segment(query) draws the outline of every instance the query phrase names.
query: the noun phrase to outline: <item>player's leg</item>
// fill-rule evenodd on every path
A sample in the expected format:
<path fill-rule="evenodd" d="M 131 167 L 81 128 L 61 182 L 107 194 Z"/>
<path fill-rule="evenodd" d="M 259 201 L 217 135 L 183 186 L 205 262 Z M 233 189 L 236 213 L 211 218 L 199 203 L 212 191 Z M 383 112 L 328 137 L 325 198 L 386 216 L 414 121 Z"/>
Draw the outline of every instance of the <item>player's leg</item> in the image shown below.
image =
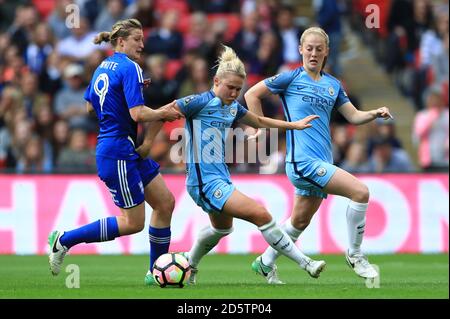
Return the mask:
<path fill-rule="evenodd" d="M 175 204 L 175 200 L 173 195 L 167 187 L 164 180 L 160 174 L 158 174 L 145 186 L 145 198 L 147 203 L 151 206 L 153 210 L 151 215 L 150 222 L 148 229 L 150 246 L 150 250 L 149 254 L 150 258 L 149 263 L 149 269 L 145 277 L 144 281 L 148 286 L 154 283 L 152 272 L 154 263 L 159 256 L 168 252 L 170 244 L 171 234 L 170 223 Z"/>
<path fill-rule="evenodd" d="M 318 209 L 323 199 L 327 197 L 327 194 L 323 192 L 322 188 L 331 178 L 336 168 L 331 164 L 320 161 L 313 161 L 305 163 L 286 163 L 286 175 L 295 188 L 295 194 L 294 205 L 291 217 L 281 227 L 290 237 L 295 242 L 309 223 L 312 217 Z M 252 264 L 252 268 L 256 269 L 259 263 L 263 263 L 270 266 L 274 266 L 275 260 L 280 254 L 275 250 L 269 246 L 262 255 L 257 258 Z"/>
<path fill-rule="evenodd" d="M 230 234 L 233 230 L 233 218 L 219 213 L 210 213 L 209 216 L 211 223 L 211 225 L 205 227 L 199 232 L 193 245 L 187 256 L 191 267 L 191 275 L 189 279 L 189 284 L 196 284 L 198 270 L 198 266 L 201 259 L 219 243 L 220 239 Z"/>
<path fill-rule="evenodd" d="M 280 253 L 295 261 L 313 277 L 315 278 L 319 277 L 320 273 L 325 268 L 325 262 L 321 261 L 316 262 L 301 252 L 295 245 L 287 234 L 278 226 L 276 224 L 269 212 L 261 205 L 249 197 L 237 190 L 235 190 L 225 204 L 223 209 L 223 213 L 230 216 L 246 220 L 256 225 L 261 232 L 264 238 L 269 245 Z"/>
<path fill-rule="evenodd" d="M 211 222 L 211 225 L 204 228 L 199 232 L 193 245 L 189 252 L 184 254 L 188 259 L 191 266 L 191 274 L 188 284 L 195 284 L 197 276 L 199 263 L 202 258 L 217 245 L 220 239 L 230 234 L 233 230 L 233 221 L 232 217 L 222 214 L 221 211 L 226 201 L 235 189 L 232 183 L 224 180 L 215 180 L 201 187 L 195 186 L 187 186 L 188 192 L 196 204 L 200 206 L 206 212 L 207 212 Z"/>
<path fill-rule="evenodd" d="M 50 250 L 49 257 L 50 269 L 53 275 L 58 275 L 60 271 L 64 258 L 70 248 L 80 243 L 86 243 L 110 241 L 117 237 L 137 233 L 143 229 L 145 220 L 144 204 L 143 202 L 136 206 L 128 209 L 121 208 L 122 216 L 107 217 L 69 231 L 54 231 L 50 233 L 48 240 Z"/>
<path fill-rule="evenodd" d="M 233 218 L 229 216 L 218 214 L 211 213 L 209 216 L 211 224 L 200 230 L 194 243 L 188 255 L 190 264 L 192 267 L 197 268 L 198 265 L 203 256 L 204 256 L 210 251 L 217 245 L 221 238 L 225 237 L 233 231 Z"/>
<path fill-rule="evenodd" d="M 149 231 L 150 253 L 150 269 L 152 269 L 154 261 L 161 255 L 168 252 L 171 236 L 171 232 L 170 227 L 172 214 L 175 206 L 175 200 L 173 195 L 167 187 L 161 175 L 158 175 L 145 187 L 145 194 L 146 200 L 153 209 L 150 220 Z"/>
<path fill-rule="evenodd" d="M 349 248 L 346 254 L 346 258 L 349 265 L 360 276 L 366 278 L 373 278 L 379 275 L 369 263 L 366 256 L 361 251 L 361 246 L 364 234 L 366 221 L 366 214 L 369 198 L 369 191 L 366 185 L 351 174 L 342 169 L 338 168 L 329 182 L 323 190 L 327 193 L 346 197 L 350 199 L 347 209 L 346 216 L 349 241 Z"/>
<path fill-rule="evenodd" d="M 309 196 L 295 195 L 294 202 L 291 218 L 287 219 L 281 227 L 289 236 L 295 244 L 301 234 L 309 224 L 312 218 L 320 206 L 323 200 L 321 197 Z M 276 260 L 280 255 L 280 253 L 269 246 L 261 256 L 261 262 L 266 265 L 273 266 Z"/>
<path fill-rule="evenodd" d="M 120 208 L 123 215 L 106 217 L 78 228 L 68 231 L 63 232 L 57 230 L 50 233 L 48 240 L 50 248 L 49 258 L 50 268 L 53 275 L 58 275 L 65 255 L 70 248 L 80 243 L 87 243 L 109 241 L 121 236 L 132 234 L 142 230 L 145 222 L 144 197 L 142 189 L 142 183 L 137 170 L 135 161 L 118 160 L 101 158 L 97 157 L 97 161 L 99 169 L 99 175 L 103 180 L 110 191 L 116 205 Z"/>
<path fill-rule="evenodd" d="M 328 184 L 326 185 L 325 189 L 328 193 L 346 197 L 350 199 L 349 205 L 347 209 L 347 213 L 348 233 L 350 242 L 349 243 L 349 251 L 351 254 L 355 253 L 359 253 L 365 227 L 366 213 L 369 197 L 369 191 L 366 185 L 364 184 L 351 174 L 341 169 L 338 169 Z"/>

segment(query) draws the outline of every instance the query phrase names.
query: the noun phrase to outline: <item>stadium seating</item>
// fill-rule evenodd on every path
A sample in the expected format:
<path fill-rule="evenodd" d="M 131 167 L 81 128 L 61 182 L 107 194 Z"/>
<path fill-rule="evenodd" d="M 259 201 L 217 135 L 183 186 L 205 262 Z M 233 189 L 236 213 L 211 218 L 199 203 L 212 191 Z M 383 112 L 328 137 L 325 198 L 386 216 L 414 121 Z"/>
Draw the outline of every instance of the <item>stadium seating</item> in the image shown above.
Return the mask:
<path fill-rule="evenodd" d="M 167 79 L 173 79 L 177 73 L 183 65 L 183 64 L 182 60 L 175 60 L 173 59 L 168 61 L 166 65 L 166 69 L 165 74 Z"/>
<path fill-rule="evenodd" d="M 187 1 L 183 0 L 156 0 L 155 5 L 155 11 L 159 13 L 163 13 L 170 10 L 174 10 L 178 11 L 181 15 L 184 15 L 189 14 L 189 7 Z"/>
<path fill-rule="evenodd" d="M 55 4 L 56 0 L 32 0 L 33 5 L 34 5 L 41 16 L 44 20 L 47 19 L 47 18 L 54 8 L 56 3 Z"/>

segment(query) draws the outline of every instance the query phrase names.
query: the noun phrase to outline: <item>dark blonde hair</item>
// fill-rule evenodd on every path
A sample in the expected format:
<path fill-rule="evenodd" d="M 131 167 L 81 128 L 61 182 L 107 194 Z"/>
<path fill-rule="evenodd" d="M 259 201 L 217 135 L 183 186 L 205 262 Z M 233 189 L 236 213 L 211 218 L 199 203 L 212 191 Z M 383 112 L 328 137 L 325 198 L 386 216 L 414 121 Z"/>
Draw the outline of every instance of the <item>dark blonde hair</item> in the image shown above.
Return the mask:
<path fill-rule="evenodd" d="M 223 77 L 227 73 L 233 73 L 245 79 L 246 75 L 245 67 L 243 63 L 236 54 L 234 50 L 227 46 L 223 45 L 224 50 L 218 59 L 218 68 L 216 74 L 219 77 Z"/>
<path fill-rule="evenodd" d="M 94 40 L 94 44 L 100 44 L 103 42 L 109 42 L 115 47 L 117 43 L 117 40 L 119 37 L 126 38 L 130 35 L 133 29 L 142 29 L 142 24 L 136 19 L 128 19 L 124 20 L 121 20 L 115 23 L 112 28 L 111 32 L 102 32 L 98 33 Z"/>
<path fill-rule="evenodd" d="M 320 36 L 325 40 L 326 46 L 328 49 L 329 47 L 329 38 L 327 34 L 322 28 L 318 27 L 310 27 L 303 32 L 300 39 L 300 45 L 303 46 L 303 43 L 307 35 L 311 34 L 315 34 Z M 323 70 L 325 66 L 327 61 L 327 57 L 326 56 L 322 65 L 321 70 L 322 71 Z"/>

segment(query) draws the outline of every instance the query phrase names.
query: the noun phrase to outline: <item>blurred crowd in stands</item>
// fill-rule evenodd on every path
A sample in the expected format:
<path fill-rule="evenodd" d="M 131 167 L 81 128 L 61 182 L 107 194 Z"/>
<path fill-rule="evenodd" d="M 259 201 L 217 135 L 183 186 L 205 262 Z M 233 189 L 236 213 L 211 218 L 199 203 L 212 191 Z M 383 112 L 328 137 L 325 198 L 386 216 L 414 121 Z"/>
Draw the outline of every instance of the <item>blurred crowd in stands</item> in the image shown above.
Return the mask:
<path fill-rule="evenodd" d="M 380 27 L 362 34 L 375 53 L 377 61 L 392 78 L 399 91 L 410 100 L 416 114 L 412 128 L 412 138 L 418 152 L 418 160 L 420 168 L 424 171 L 448 171 L 449 163 L 449 97 L 448 93 L 449 85 L 449 5 L 447 0 L 361 0 L 355 2 L 355 12 L 363 19 L 357 19 L 361 25 L 370 12 L 364 9 L 369 5 L 377 5 L 380 9 L 381 20 Z"/>
<path fill-rule="evenodd" d="M 329 34 L 331 54 L 325 70 L 341 79 L 343 72 L 339 58 L 344 37 L 342 21 L 351 17 L 363 24 L 367 14 L 364 9 L 368 3 L 380 3 L 382 10 L 382 26 L 372 33 L 370 44 L 375 47 L 377 57 L 387 72 L 397 79 L 398 88 L 413 101 L 417 114 L 413 137 L 417 143 L 421 169 L 430 171 L 448 169 L 448 3 L 444 1 L 412 0 L 369 1 L 359 0 L 313 0 L 314 19 L 305 25 L 297 1 L 263 0 L 0 0 L 0 172 L 33 173 L 95 173 L 95 147 L 98 127 L 96 118 L 88 116 L 85 110 L 84 91 L 97 65 L 113 51 L 109 45 L 94 45 L 92 41 L 97 32 L 108 31 L 117 20 L 134 17 L 144 25 L 145 54 L 139 63 L 144 71 L 144 78 L 151 78 L 151 85 L 143 90 L 147 107 L 157 108 L 177 98 L 211 89 L 216 60 L 222 43 L 234 48 L 247 67 L 248 78 L 244 90 L 265 78 L 302 65 L 298 51 L 299 39 L 304 28 L 314 24 L 322 27 Z M 331 124 L 335 163 L 354 173 L 385 172 L 410 172 L 416 169 L 395 132 L 395 121 L 373 121 L 361 135 L 336 112 Z M 165 172 L 184 172 L 184 164 L 174 162 L 170 156 L 171 147 L 180 139 L 170 135 L 185 124 L 181 120 L 165 124 L 154 143 L 151 154 Z M 237 172 L 283 173 L 284 169 L 285 136 L 280 131 L 277 151 L 269 155 L 270 161 L 253 163 L 230 163 L 230 170 Z M 277 96 L 265 99 L 263 107 L 265 115 L 277 118 L 285 118 Z M 79 27 L 73 27 L 73 13 L 80 12 Z M 349 90 L 350 99 L 357 107 L 362 101 Z M 360 26 L 352 30 L 364 34 L 366 29 Z M 147 127 L 139 126 L 139 140 Z M 239 100 L 245 106 L 242 94 Z"/>

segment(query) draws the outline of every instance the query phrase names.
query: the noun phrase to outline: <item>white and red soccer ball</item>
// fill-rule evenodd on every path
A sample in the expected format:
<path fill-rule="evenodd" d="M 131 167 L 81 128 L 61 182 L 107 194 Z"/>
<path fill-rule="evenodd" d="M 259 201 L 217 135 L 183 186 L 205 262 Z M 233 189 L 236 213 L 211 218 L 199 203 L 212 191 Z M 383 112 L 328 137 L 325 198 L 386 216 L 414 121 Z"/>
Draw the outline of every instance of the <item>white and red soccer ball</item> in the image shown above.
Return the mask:
<path fill-rule="evenodd" d="M 191 269 L 188 260 L 182 255 L 178 253 L 167 253 L 162 255 L 156 260 L 154 264 L 152 273 L 155 280 L 161 288 L 168 287 L 177 287 L 181 288 L 185 285 L 189 278 L 191 273 Z"/>

